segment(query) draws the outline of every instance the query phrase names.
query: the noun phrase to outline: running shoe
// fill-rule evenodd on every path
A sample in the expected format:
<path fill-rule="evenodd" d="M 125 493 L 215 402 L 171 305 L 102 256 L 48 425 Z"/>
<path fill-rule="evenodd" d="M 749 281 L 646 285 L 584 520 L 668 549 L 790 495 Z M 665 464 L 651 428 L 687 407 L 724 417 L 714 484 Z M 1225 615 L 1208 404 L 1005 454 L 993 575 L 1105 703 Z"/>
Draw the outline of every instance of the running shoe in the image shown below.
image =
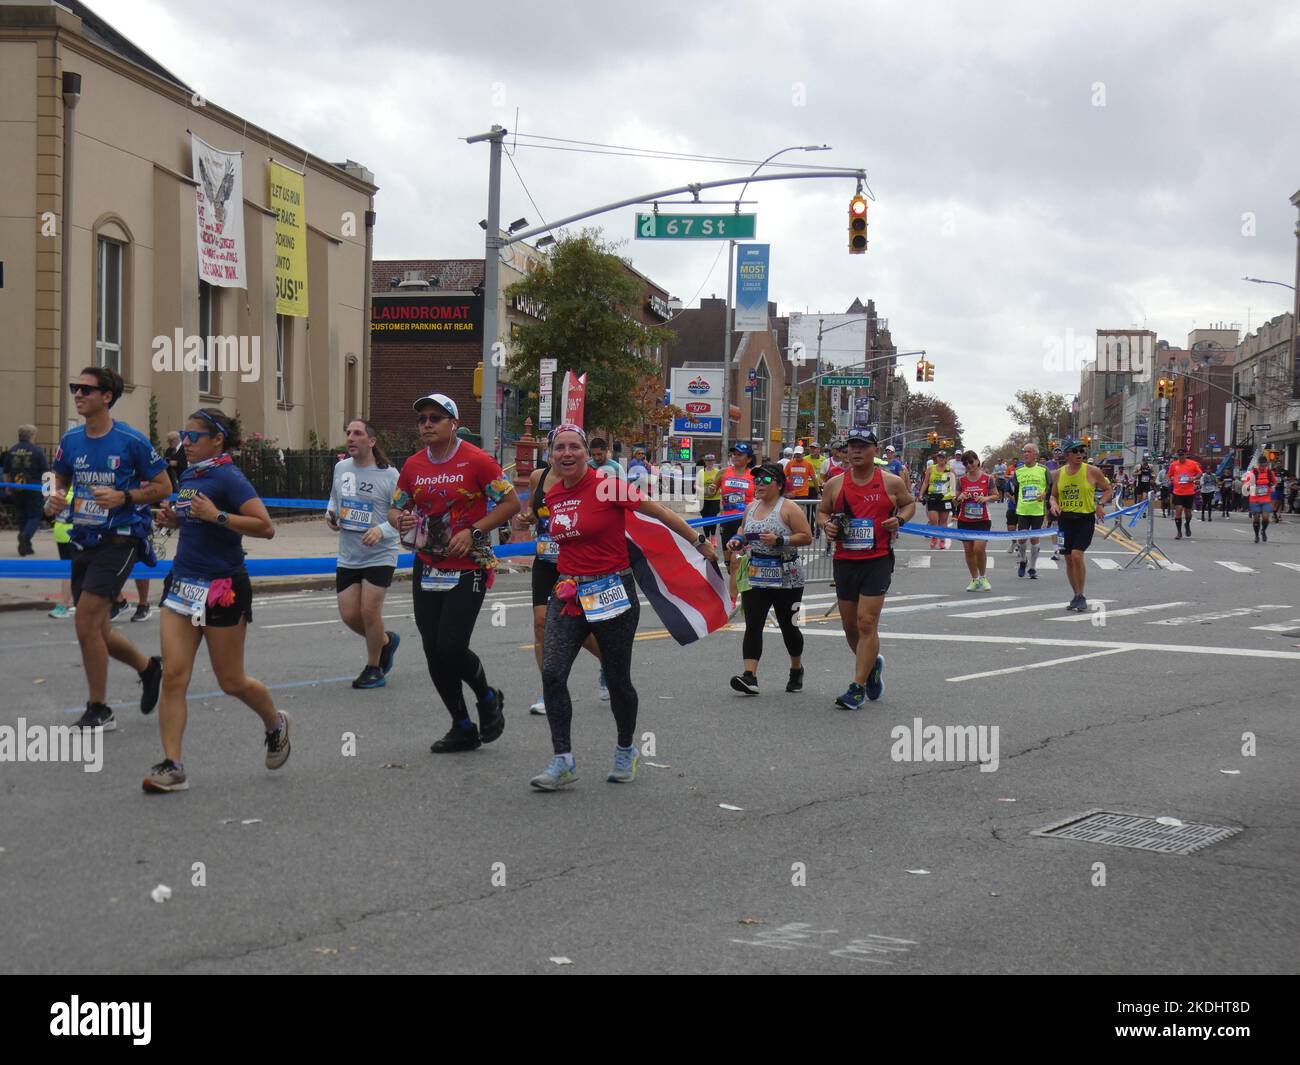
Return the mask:
<path fill-rule="evenodd" d="M 966 588 L 966 592 L 976 592 L 980 590 L 980 585 L 979 578 L 973 578 Z"/>
<path fill-rule="evenodd" d="M 600 701 L 609 701 L 610 697 L 609 691 L 606 682 L 604 669 L 601 668 L 598 681 L 598 697 Z"/>
<path fill-rule="evenodd" d="M 1077 604 L 1075 608 L 1076 612 L 1083 613 L 1087 612 L 1088 607 L 1086 598 L 1082 594 L 1077 597 Z"/>
<path fill-rule="evenodd" d="M 1054 552 L 1051 557 L 1051 561 L 1059 561 L 1060 559 L 1059 552 Z"/>
<path fill-rule="evenodd" d="M 878 655 L 872 670 L 867 679 L 865 690 L 868 700 L 875 701 L 880 699 L 884 691 L 883 673 L 884 663 L 883 656 Z"/>
<path fill-rule="evenodd" d="M 159 696 L 162 677 L 162 659 L 158 656 L 151 656 L 147 668 L 138 674 L 142 687 L 140 706 L 141 712 L 147 715 L 153 711 L 157 704 Z"/>
<path fill-rule="evenodd" d="M 835 700 L 835 705 L 845 709 L 857 710 L 861 708 L 866 698 L 866 692 L 865 687 L 856 683 L 851 683 L 847 691 Z"/>
<path fill-rule="evenodd" d="M 115 730 L 117 726 L 113 711 L 105 704 L 88 702 L 86 710 L 73 727 L 88 728 L 102 728 L 105 732 Z"/>
<path fill-rule="evenodd" d="M 466 727 L 462 728 L 454 723 L 446 735 L 432 744 L 430 749 L 434 753 L 454 753 L 473 750 L 479 748 L 482 744 L 477 726 L 470 720 L 466 718 Z"/>
<path fill-rule="evenodd" d="M 942 539 L 939 543 L 939 550 L 946 550 L 948 545 L 947 539 Z"/>
<path fill-rule="evenodd" d="M 136 609 L 129 620 L 132 622 L 141 622 L 149 620 L 152 615 L 152 607 L 147 603 L 139 603 Z"/>
<path fill-rule="evenodd" d="M 1020 579 L 1026 577 L 1027 566 L 1027 562 L 1024 560 L 1020 560 L 1018 567 L 1017 575 Z"/>
<path fill-rule="evenodd" d="M 756 696 L 760 694 L 756 676 L 753 672 L 746 670 L 740 675 L 731 677 L 730 686 L 739 693 Z"/>
<path fill-rule="evenodd" d="M 476 705 L 479 717 L 479 736 L 483 743 L 493 742 L 501 736 L 505 728 L 504 707 L 504 694 L 499 688 L 488 688 L 489 699 L 480 701 Z"/>
<path fill-rule="evenodd" d="M 541 697 L 533 704 L 529 707 L 529 713 L 533 715 L 544 716 L 546 715 L 546 710 L 544 700 L 544 698 Z"/>
<path fill-rule="evenodd" d="M 395 655 L 402 639 L 398 633 L 386 630 L 387 642 L 381 650 L 379 664 L 380 668 L 385 676 L 391 671 Z"/>
<path fill-rule="evenodd" d="M 266 732 L 265 743 L 267 750 L 265 762 L 267 768 L 273 770 L 280 768 L 288 759 L 291 751 L 290 738 L 290 717 L 284 712 L 278 712 L 279 725 L 276 729 Z"/>
<path fill-rule="evenodd" d="M 1267 531 L 1267 527 L 1261 527 L 1261 534 L 1263 542 L 1268 542 Z"/>
<path fill-rule="evenodd" d="M 127 599 L 123 598 L 115 602 L 111 608 L 110 613 L 110 621 L 116 621 L 123 612 L 127 610 L 129 605 Z"/>
<path fill-rule="evenodd" d="M 987 577 L 980 577 L 978 580 L 980 587 L 976 590 L 983 592 L 988 592 L 992 591 L 991 583 Z"/>
<path fill-rule="evenodd" d="M 1086 601 L 1082 595 L 1075 594 L 1065 608 L 1069 611 L 1076 611 L 1080 609 L 1080 604 Z"/>
<path fill-rule="evenodd" d="M 613 768 L 606 778 L 608 782 L 624 783 L 634 781 L 639 763 L 639 751 L 634 745 L 626 748 L 616 745 Z"/>
<path fill-rule="evenodd" d="M 803 691 L 803 685 L 804 669 L 802 668 L 791 668 L 786 688 L 786 692 L 791 693 L 797 693 Z"/>
<path fill-rule="evenodd" d="M 386 686 L 386 679 L 380 667 L 367 665 L 352 683 L 353 689 L 371 689 Z"/>
<path fill-rule="evenodd" d="M 577 779 L 576 763 L 562 755 L 554 755 L 544 771 L 530 780 L 531 786 L 546 791 L 555 791 L 561 787 L 571 783 Z"/>
<path fill-rule="evenodd" d="M 188 790 L 189 785 L 183 767 L 168 759 L 153 766 L 150 775 L 143 780 L 142 785 L 144 791 L 150 793 L 164 793 Z"/>
<path fill-rule="evenodd" d="M 1035 568 L 1031 568 L 1027 572 L 1028 579 L 1037 580 L 1037 573 Z"/>
<path fill-rule="evenodd" d="M 57 619 L 65 619 L 71 615 L 67 607 L 61 604 L 57 604 L 52 610 L 47 613 L 49 617 Z"/>

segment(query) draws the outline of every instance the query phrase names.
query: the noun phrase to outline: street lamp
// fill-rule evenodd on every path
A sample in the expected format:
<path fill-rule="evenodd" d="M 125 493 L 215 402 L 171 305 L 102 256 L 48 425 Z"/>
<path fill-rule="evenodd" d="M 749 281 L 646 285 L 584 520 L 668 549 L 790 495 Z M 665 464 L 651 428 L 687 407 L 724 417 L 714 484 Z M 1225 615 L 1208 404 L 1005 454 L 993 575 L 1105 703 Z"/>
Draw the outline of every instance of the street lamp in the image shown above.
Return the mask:
<path fill-rule="evenodd" d="M 734 307 L 732 299 L 732 290 L 735 253 L 738 241 L 730 240 L 728 244 L 728 268 L 726 297 L 727 303 L 724 312 L 723 381 L 721 454 L 725 456 L 729 449 L 732 343 L 734 320 Z M 751 173 L 751 179 L 766 165 L 779 156 L 791 151 L 820 151 L 831 150 L 829 145 L 789 146 L 771 154 L 757 165 Z M 739 215 L 741 202 L 748 185 L 748 180 L 741 188 L 735 204 L 735 212 Z"/>
<path fill-rule="evenodd" d="M 1256 278 L 1245 276 L 1241 280 L 1255 283 L 1278 285 L 1296 292 L 1296 286 L 1283 282 Z"/>

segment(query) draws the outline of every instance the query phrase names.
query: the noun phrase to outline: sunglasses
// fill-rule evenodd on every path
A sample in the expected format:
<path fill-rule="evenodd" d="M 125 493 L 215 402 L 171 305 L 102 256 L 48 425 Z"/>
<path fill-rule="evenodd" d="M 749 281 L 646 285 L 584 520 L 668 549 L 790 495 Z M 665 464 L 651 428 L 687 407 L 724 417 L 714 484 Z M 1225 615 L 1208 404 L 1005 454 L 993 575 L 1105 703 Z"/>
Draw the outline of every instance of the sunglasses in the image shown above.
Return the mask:
<path fill-rule="evenodd" d="M 436 425 L 446 420 L 449 420 L 450 416 L 445 414 L 418 414 L 417 424 L 431 424 Z"/>
<path fill-rule="evenodd" d="M 183 443 L 196 444 L 201 438 L 210 437 L 214 434 L 210 431 L 202 430 L 181 430 L 179 434 L 180 439 Z"/>
<path fill-rule="evenodd" d="M 775 478 L 769 474 L 764 476 L 756 476 L 753 482 L 757 485 L 769 485 L 775 483 Z"/>
<path fill-rule="evenodd" d="M 109 390 L 96 386 L 88 385 L 80 383 L 72 383 L 68 385 L 69 391 L 73 396 L 82 395 L 89 395 L 95 392 L 104 392 Z"/>

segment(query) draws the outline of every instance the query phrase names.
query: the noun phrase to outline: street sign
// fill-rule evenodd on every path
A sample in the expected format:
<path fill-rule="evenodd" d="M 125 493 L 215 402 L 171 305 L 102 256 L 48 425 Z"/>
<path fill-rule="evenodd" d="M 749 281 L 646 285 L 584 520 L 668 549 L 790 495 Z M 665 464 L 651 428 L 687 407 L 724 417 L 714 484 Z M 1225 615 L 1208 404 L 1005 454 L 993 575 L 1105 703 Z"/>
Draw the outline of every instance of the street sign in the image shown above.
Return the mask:
<path fill-rule="evenodd" d="M 1111 441 L 1107 441 L 1096 444 L 1098 451 L 1122 451 L 1124 447 L 1123 442 Z"/>
<path fill-rule="evenodd" d="M 856 375 L 844 376 L 837 375 L 824 377 L 824 387 L 870 387 L 870 375 Z"/>
<path fill-rule="evenodd" d="M 756 231 L 756 214 L 696 214 L 636 213 L 634 234 L 637 239 L 719 240 L 745 240 L 754 238 Z"/>
<path fill-rule="evenodd" d="M 1266 432 L 1271 431 L 1272 427 L 1271 424 L 1255 424 L 1250 426 L 1251 431 L 1256 432 Z"/>

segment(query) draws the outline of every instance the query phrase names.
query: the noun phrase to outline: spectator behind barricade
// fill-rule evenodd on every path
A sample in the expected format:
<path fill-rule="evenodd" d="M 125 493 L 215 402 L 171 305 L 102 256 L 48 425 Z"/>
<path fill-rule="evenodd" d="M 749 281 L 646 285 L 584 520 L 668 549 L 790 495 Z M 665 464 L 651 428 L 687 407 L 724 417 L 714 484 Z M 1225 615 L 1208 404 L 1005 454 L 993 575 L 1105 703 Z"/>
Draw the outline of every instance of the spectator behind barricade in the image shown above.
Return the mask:
<path fill-rule="evenodd" d="M 167 464 L 168 473 L 172 483 L 172 491 L 176 491 L 181 475 L 186 470 L 188 462 L 184 449 L 181 444 L 179 432 L 173 430 L 167 434 L 167 442 L 168 446 L 164 453 L 164 458 Z"/>
<path fill-rule="evenodd" d="M 45 452 L 35 441 L 37 431 L 35 425 L 25 424 L 18 427 L 19 441 L 5 452 L 0 462 L 4 481 L 20 485 L 40 486 L 49 467 Z M 12 490 L 11 499 L 15 508 L 18 527 L 18 552 L 20 557 L 35 554 L 31 539 L 39 528 L 44 507 L 43 492 L 26 488 Z"/>

